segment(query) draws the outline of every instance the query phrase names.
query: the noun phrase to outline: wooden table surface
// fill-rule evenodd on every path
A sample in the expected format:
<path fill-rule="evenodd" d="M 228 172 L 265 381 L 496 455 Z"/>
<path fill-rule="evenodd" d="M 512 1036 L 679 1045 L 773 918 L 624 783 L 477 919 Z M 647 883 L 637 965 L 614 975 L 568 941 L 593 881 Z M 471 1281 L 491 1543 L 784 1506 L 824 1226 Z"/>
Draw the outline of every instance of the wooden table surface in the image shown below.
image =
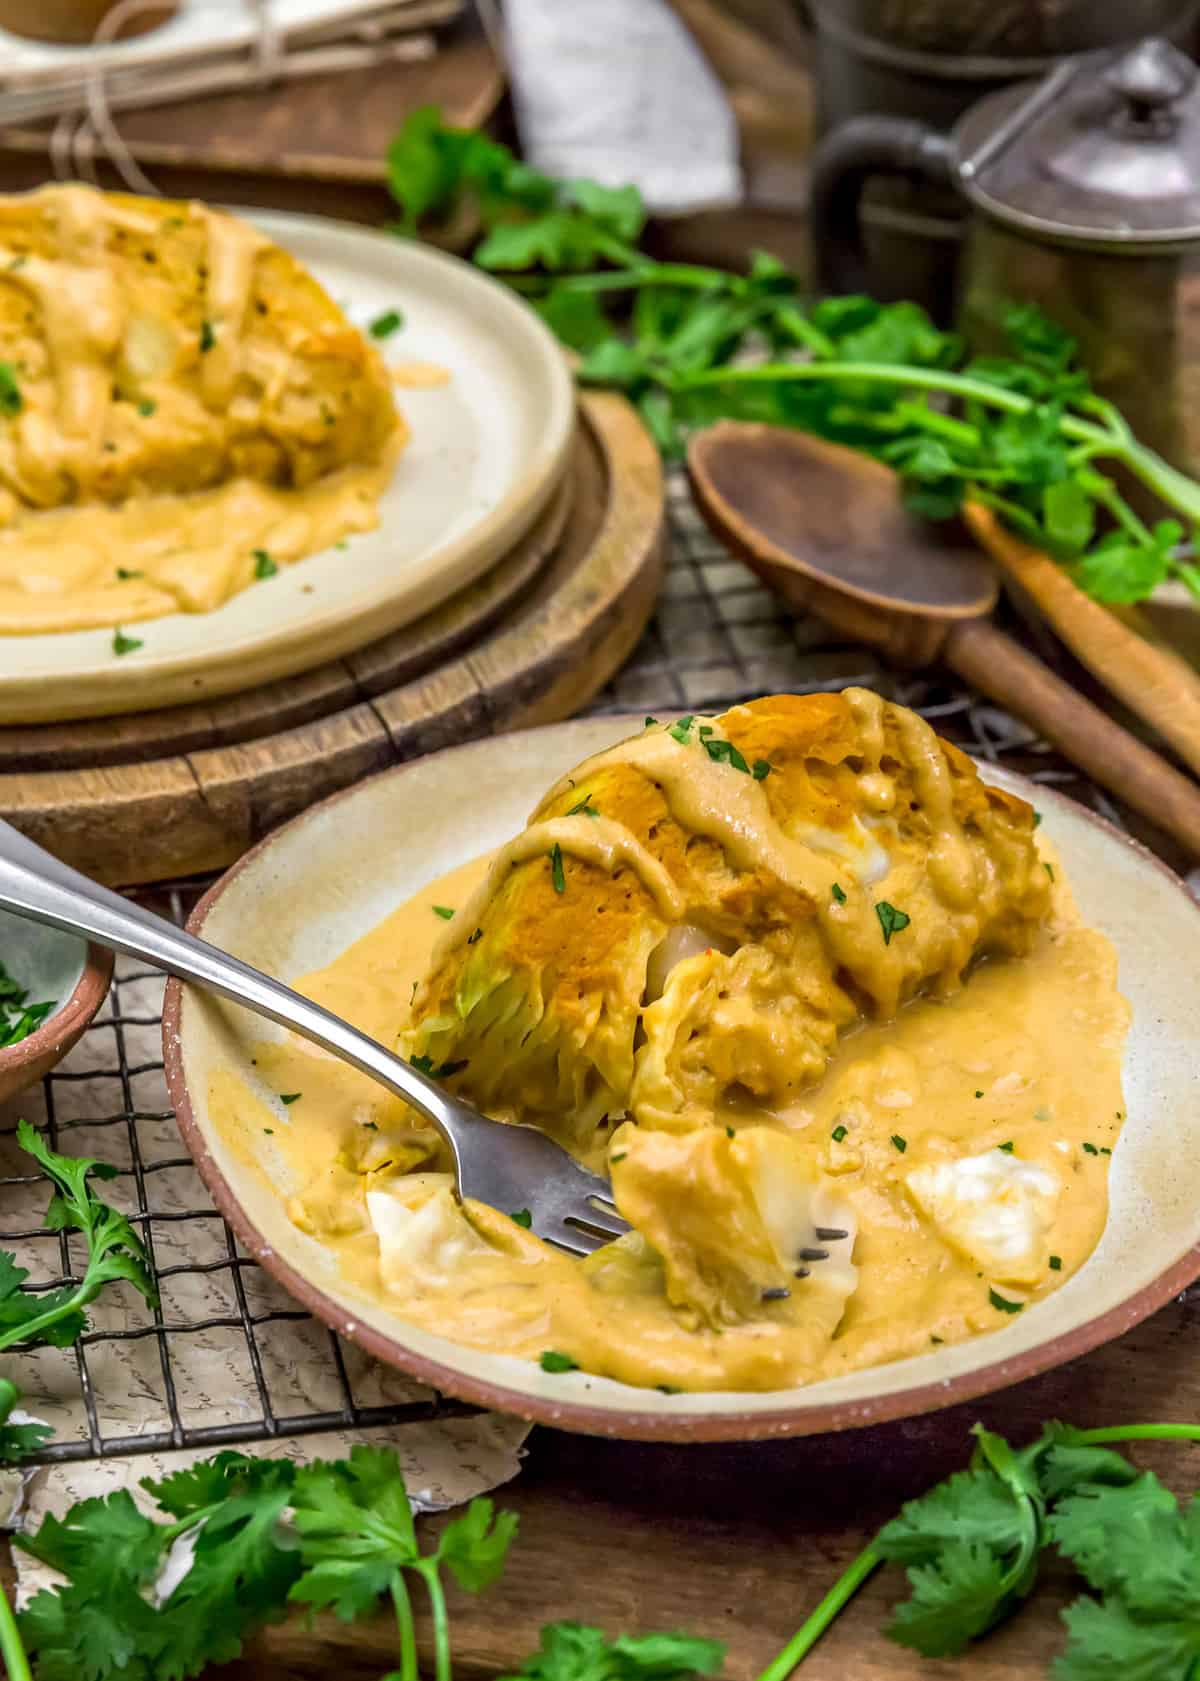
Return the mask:
<path fill-rule="evenodd" d="M 896 1424 L 833 1436 L 741 1446 L 672 1447 L 602 1441 L 537 1430 L 521 1477 L 497 1493 L 497 1502 L 520 1513 L 521 1526 L 503 1582 L 479 1600 L 451 1589 L 457 1676 L 473 1681 L 505 1674 L 535 1648 L 542 1623 L 567 1618 L 598 1624 L 611 1633 L 681 1628 L 726 1641 L 728 1681 L 753 1681 L 874 1532 L 901 1504 L 965 1463 L 976 1418 L 1020 1444 L 1053 1417 L 1081 1425 L 1200 1420 L 1200 1365 L 1195 1347 L 1200 1296 L 1192 1294 L 1094 1354 L 985 1400 Z M 806 1681 L 1020 1681 L 1043 1676 L 1063 1637 L 1057 1614 L 1071 1590 L 1066 1576 L 1052 1574 L 1019 1616 L 961 1659 L 932 1663 L 887 1641 L 881 1632 L 905 1584 L 893 1566 L 874 1577 L 797 1673 Z M 374 1681 L 395 1662 L 394 1625 L 384 1617 L 349 1629 L 323 1617 L 310 1629 L 295 1621 L 261 1636 L 242 1662 L 223 1672 L 232 1681 L 341 1677 Z M 1142 1449 L 1134 1456 L 1182 1494 L 1200 1484 L 1200 1448 L 1176 1444 Z M 422 1649 L 429 1653 L 428 1626 L 422 1624 Z"/>

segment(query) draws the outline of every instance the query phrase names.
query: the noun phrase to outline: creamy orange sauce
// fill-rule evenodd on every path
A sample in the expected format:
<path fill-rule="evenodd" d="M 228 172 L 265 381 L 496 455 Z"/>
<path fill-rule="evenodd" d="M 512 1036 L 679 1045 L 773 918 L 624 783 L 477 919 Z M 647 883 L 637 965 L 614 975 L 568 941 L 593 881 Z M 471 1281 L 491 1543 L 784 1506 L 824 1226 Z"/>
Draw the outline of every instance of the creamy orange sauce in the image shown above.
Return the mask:
<path fill-rule="evenodd" d="M 784 1301 L 766 1303 L 750 1321 L 709 1328 L 671 1305 L 654 1259 L 608 1247 L 582 1263 L 544 1245 L 501 1212 L 470 1203 L 462 1216 L 447 1202 L 420 1241 L 391 1247 L 365 1212 L 363 1190 L 428 1178 L 431 1163 L 402 1106 L 366 1079 L 299 1041 L 258 1045 L 255 1071 L 266 1092 L 301 1094 L 287 1107 L 254 1092 L 231 1070 L 216 1075 L 209 1095 L 212 1112 L 227 1135 L 257 1161 L 269 1160 L 295 1220 L 333 1249 L 348 1285 L 415 1324 L 470 1345 L 535 1360 L 547 1349 L 565 1352 L 584 1369 L 642 1386 L 769 1389 L 805 1383 L 961 1341 L 1012 1322 L 995 1298 L 1021 1310 L 1068 1279 L 1084 1263 L 1105 1227 L 1108 1163 L 1124 1116 L 1119 1064 L 1129 1011 L 1116 989 L 1116 957 L 1105 937 L 1081 926 L 1059 870 L 1052 919 L 1028 957 L 984 962 L 949 999 L 909 1002 L 893 1020 L 844 1035 L 823 1078 L 783 1112 L 741 1107 L 721 1113 L 714 1148 L 743 1156 L 765 1130 L 802 1139 L 856 1219 L 856 1285 L 843 1304 L 824 1289 L 819 1262 Z M 299 988 L 386 1042 L 392 1043 L 439 940 L 461 933 L 490 863 L 483 858 L 432 884 Z M 985 1263 L 915 1199 L 908 1176 L 966 1156 L 1024 1164 L 1053 1184 L 1034 1267 Z M 450 927 L 433 911 L 435 904 L 457 910 Z M 592 1148 L 592 1165 L 602 1168 L 606 1147 Z"/>
<path fill-rule="evenodd" d="M 312 372 L 324 355 L 350 379 L 380 365 L 345 320 L 305 317 L 313 302 L 298 286 L 273 337 L 263 327 L 268 306 L 255 292 L 257 263 L 283 259 L 267 239 L 236 217 L 195 205 L 180 207 L 174 223 L 203 230 L 192 274 L 203 295 L 200 334 L 166 308 L 156 244 L 165 208 L 76 186 L 61 186 L 4 203 L 0 225 L 0 281 L 4 285 L 7 369 L 16 386 L 0 425 L 0 635 L 41 634 L 140 622 L 176 612 L 208 612 L 269 572 L 378 525 L 378 505 L 407 432 L 397 416 L 389 441 L 323 471 L 327 438 L 342 417 L 326 406 Z M 56 231 L 57 255 L 14 247 L 37 217 L 49 218 Z M 145 264 L 117 254 L 120 237 L 144 243 Z M 304 459 L 293 475 L 279 470 L 285 446 Z M 173 461 L 168 488 L 154 488 L 165 458 Z M 216 471 L 227 447 L 232 465 Z"/>

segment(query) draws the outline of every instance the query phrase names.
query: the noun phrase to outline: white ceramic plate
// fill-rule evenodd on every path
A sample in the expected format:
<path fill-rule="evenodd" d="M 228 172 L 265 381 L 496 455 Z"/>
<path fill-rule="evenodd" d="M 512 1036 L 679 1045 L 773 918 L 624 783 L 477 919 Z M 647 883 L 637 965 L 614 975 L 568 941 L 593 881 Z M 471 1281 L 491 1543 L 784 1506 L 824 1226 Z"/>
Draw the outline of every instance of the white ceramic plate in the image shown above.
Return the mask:
<path fill-rule="evenodd" d="M 379 528 L 285 568 L 208 614 L 173 614 L 135 626 L 144 647 L 119 658 L 113 655 L 111 630 L 0 638 L 0 723 L 57 721 L 203 700 L 307 669 L 399 629 L 465 586 L 506 553 L 539 514 L 565 472 L 574 421 L 574 389 L 561 349 L 537 317 L 507 289 L 455 257 L 385 234 L 313 217 L 256 212 L 249 219 L 311 269 L 354 322 L 363 327 L 385 310 L 400 309 L 405 325 L 380 345 L 388 363 L 423 362 L 444 366 L 452 375 L 446 386 L 396 391 L 413 436 L 381 501 Z"/>
<path fill-rule="evenodd" d="M 1095 1254 L 1061 1289 L 1001 1329 L 960 1345 L 787 1392 L 667 1395 L 580 1373 L 549 1377 L 527 1361 L 468 1349 L 406 1324 L 400 1312 L 362 1302 L 341 1280 L 328 1252 L 289 1223 L 278 1186 L 218 1134 L 206 1109 L 209 1074 L 217 1066 L 247 1067 L 253 1041 L 275 1031 L 256 1018 L 170 983 L 164 1029 L 167 1074 L 185 1136 L 206 1182 L 245 1244 L 312 1310 L 379 1356 L 451 1394 L 568 1428 L 628 1437 L 709 1440 L 806 1433 L 906 1416 L 986 1393 L 1077 1356 L 1144 1318 L 1200 1274 L 1200 1108 L 1195 1095 L 1195 1000 L 1200 994 L 1200 907 L 1164 865 L 1073 802 L 1012 775 L 981 766 L 984 777 L 1035 801 L 1071 880 L 1083 917 L 1111 938 L 1120 957 L 1119 983 L 1134 1010 L 1124 1069 L 1128 1119 L 1112 1160 L 1110 1221 Z M 513 835 L 555 776 L 629 732 L 629 721 L 581 721 L 467 745 L 385 773 L 310 810 L 265 841 L 214 887 L 192 922 L 209 939 L 285 979 L 325 965 L 426 882 Z"/>

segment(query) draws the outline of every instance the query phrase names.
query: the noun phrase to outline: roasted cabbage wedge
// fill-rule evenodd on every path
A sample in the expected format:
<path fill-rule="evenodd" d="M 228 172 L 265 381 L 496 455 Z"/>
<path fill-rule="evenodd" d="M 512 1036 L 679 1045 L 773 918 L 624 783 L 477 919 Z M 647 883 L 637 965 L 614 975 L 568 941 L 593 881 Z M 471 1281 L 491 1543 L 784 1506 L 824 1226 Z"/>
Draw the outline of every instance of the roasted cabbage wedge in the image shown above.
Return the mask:
<path fill-rule="evenodd" d="M 296 259 L 238 218 L 202 205 L 103 193 L 81 185 L 58 185 L 0 199 L 0 482 L 0 516 L 85 502 L 117 502 L 142 493 L 199 491 L 241 475 L 265 483 L 302 487 L 346 464 L 376 457 L 402 427 L 382 359 Z"/>
<path fill-rule="evenodd" d="M 542 1126 L 595 1166 L 611 1170 L 616 1201 L 639 1234 L 592 1258 L 588 1269 L 657 1267 L 672 1304 L 699 1323 L 743 1322 L 791 1291 L 787 1313 L 815 1316 L 831 1335 L 854 1279 L 848 1250 L 810 1270 L 795 1267 L 805 1231 L 853 1224 L 804 1143 L 753 1118 L 783 1109 L 823 1074 L 841 1033 L 864 1019 L 886 1019 L 919 991 L 943 997 L 961 985 L 969 965 L 990 954 L 1024 954 L 1049 914 L 1051 881 L 1034 845 L 1034 813 L 1026 803 L 981 781 L 970 761 L 913 713 L 860 689 L 837 695 L 779 696 L 736 707 L 720 716 L 657 724 L 582 765 L 547 794 L 524 832 L 499 854 L 477 899 L 458 911 L 419 990 L 400 1046 L 489 1113 Z"/>

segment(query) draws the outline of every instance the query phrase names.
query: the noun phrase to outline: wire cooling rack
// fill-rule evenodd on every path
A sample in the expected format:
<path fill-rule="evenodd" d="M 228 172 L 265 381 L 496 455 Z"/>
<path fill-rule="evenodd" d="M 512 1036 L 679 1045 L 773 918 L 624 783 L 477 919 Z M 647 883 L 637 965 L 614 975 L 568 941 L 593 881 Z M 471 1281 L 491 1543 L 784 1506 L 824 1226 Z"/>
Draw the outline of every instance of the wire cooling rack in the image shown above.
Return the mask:
<path fill-rule="evenodd" d="M 125 1285 L 109 1291 L 92 1309 L 91 1327 L 72 1348 L 13 1356 L 28 1410 L 53 1424 L 57 1434 L 39 1458 L 68 1461 L 217 1446 L 450 1416 L 468 1411 L 381 1367 L 298 1310 L 239 1245 L 216 1211 L 180 1140 L 166 1095 L 160 1041 L 162 978 L 121 961 L 105 1009 L 66 1061 L 16 1106 L 0 1107 L 0 1247 L 15 1251 L 41 1290 L 76 1279 L 77 1241 L 31 1221 L 31 1201 L 46 1192 L 45 1181 L 25 1171 L 11 1138 L 18 1112 L 45 1126 L 53 1146 L 107 1160 L 119 1171 L 104 1193 L 128 1214 L 143 1234 L 161 1293 L 160 1307 L 149 1309 Z M 593 711 L 679 712 L 719 708 L 754 694 L 868 685 L 922 712 L 942 732 L 978 756 L 1060 786 L 1119 825 L 1123 814 L 1016 720 L 938 671 L 899 675 L 886 670 L 871 651 L 838 639 L 815 619 L 790 613 L 708 535 L 679 474 L 668 485 L 673 554 L 658 610 L 635 654 L 595 703 Z M 182 922 L 206 882 L 182 882 L 144 895 L 154 908 Z"/>

